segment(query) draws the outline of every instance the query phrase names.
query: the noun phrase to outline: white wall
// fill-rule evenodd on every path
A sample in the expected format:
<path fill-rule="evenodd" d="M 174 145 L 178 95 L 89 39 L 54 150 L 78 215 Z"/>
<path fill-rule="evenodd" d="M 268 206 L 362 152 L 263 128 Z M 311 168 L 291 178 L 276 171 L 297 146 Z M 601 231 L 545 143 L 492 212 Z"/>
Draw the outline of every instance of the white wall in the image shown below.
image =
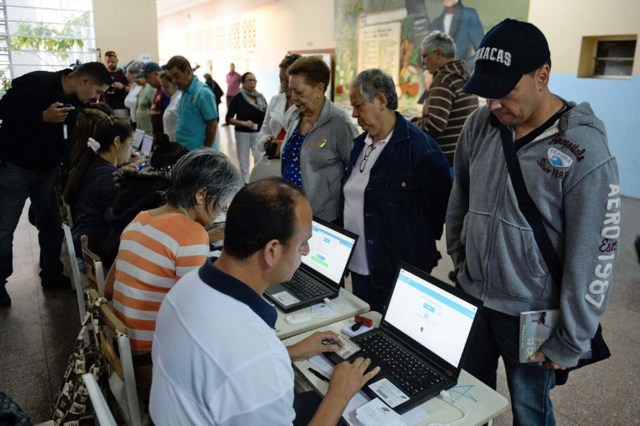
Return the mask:
<path fill-rule="evenodd" d="M 540 28 L 546 36 L 551 47 L 552 59 L 552 72 L 577 74 L 582 37 L 587 36 L 616 35 L 621 34 L 638 34 L 640 30 L 640 0 L 610 0 L 606 1 L 596 0 L 530 0 L 529 21 Z M 640 75 L 640 47 L 636 47 L 633 76 Z"/>
<path fill-rule="evenodd" d="M 265 94 L 268 99 L 278 91 L 278 64 L 288 50 L 335 48 L 333 21 L 334 11 L 333 1 L 291 0 L 237 0 L 235 1 L 211 1 L 171 15 L 158 17 L 158 26 L 160 59 L 163 64 L 173 55 L 179 54 L 188 58 L 192 64 L 198 63 L 203 67 L 198 73 L 208 72 L 207 66 L 208 60 L 212 62 L 212 75 L 225 91 L 225 78 L 230 62 L 234 62 L 238 72 L 252 71 L 259 80 L 257 89 Z M 255 47 L 248 48 L 215 50 L 215 30 L 224 29 L 234 23 L 255 20 L 255 30 L 256 40 Z M 188 41 L 188 37 L 193 37 L 197 32 L 207 40 L 200 43 Z"/>
<path fill-rule="evenodd" d="M 156 0 L 93 0 L 94 20 L 96 39 L 96 47 L 102 50 L 102 55 L 109 50 L 116 51 L 121 65 L 126 65 L 130 60 L 138 58 L 141 53 L 148 54 L 154 62 L 158 60 L 158 32 L 156 6 Z"/>
<path fill-rule="evenodd" d="M 636 125 L 640 109 L 640 45 L 636 45 L 633 73 L 631 78 L 619 79 L 577 78 L 582 36 L 623 35 L 640 35 L 640 3 L 636 0 L 611 0 L 607 1 L 591 0 L 531 0 L 529 20 L 535 24 L 545 33 L 550 46 L 552 61 L 552 75 L 550 81 L 550 87 L 553 92 L 576 102 L 588 101 L 595 113 L 604 122 L 607 133 L 609 149 L 616 158 L 619 168 L 621 193 L 627 196 L 640 198 L 640 139 Z"/>

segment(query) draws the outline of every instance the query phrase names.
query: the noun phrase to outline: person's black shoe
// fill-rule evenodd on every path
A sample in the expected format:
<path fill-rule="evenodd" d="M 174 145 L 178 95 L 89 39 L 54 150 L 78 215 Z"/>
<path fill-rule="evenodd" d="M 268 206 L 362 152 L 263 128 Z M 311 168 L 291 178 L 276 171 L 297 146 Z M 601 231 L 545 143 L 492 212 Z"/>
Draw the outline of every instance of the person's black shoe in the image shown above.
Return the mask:
<path fill-rule="evenodd" d="M 3 287 L 0 287 L 0 307 L 7 307 L 11 305 L 11 299 L 7 291 L 6 290 L 5 286 L 1 286 Z"/>
<path fill-rule="evenodd" d="M 63 275 L 61 275 L 53 279 L 49 278 L 41 278 L 41 285 L 43 289 L 71 289 L 71 282 L 69 278 Z"/>

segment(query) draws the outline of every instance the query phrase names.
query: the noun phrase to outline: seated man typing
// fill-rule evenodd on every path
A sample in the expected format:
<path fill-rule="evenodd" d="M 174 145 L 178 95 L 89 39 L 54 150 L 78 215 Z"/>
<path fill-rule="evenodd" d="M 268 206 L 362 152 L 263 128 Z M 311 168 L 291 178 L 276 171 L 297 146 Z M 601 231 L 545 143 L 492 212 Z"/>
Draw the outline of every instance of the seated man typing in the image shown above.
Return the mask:
<path fill-rule="evenodd" d="M 219 259 L 185 275 L 168 293 L 160 308 L 153 345 L 153 380 L 150 405 L 151 418 L 156 425 L 183 424 L 247 425 L 256 424 L 281 425 L 306 424 L 309 420 L 294 410 L 294 376 L 290 361 L 306 358 L 321 352 L 335 350 L 338 346 L 326 343 L 337 338 L 330 332 L 316 334 L 286 349 L 273 330 L 277 315 L 276 310 L 260 296 L 268 287 L 290 279 L 309 249 L 312 215 L 309 203 L 299 190 L 279 178 L 256 181 L 244 187 L 233 200 L 227 214 L 224 248 Z M 335 368 L 328 390 L 309 425 L 336 424 L 350 399 L 366 382 L 378 373 L 379 367 L 365 374 L 370 361 L 359 358 L 352 364 L 345 362 Z"/>

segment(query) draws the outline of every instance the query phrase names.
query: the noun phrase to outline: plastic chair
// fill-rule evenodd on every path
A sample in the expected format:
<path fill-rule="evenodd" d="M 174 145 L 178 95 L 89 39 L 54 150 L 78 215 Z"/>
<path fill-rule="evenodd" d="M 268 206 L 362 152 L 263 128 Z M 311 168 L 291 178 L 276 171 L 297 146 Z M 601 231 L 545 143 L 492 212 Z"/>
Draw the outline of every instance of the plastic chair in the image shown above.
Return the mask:
<path fill-rule="evenodd" d="M 87 235 L 82 235 L 81 238 L 82 256 L 86 263 L 86 274 L 90 287 L 96 289 L 100 295 L 104 295 L 105 280 L 105 276 L 101 259 L 100 257 L 89 249 L 89 240 Z"/>
<path fill-rule="evenodd" d="M 86 373 L 81 376 L 87 388 L 92 405 L 96 415 L 97 421 L 100 426 L 117 426 L 115 419 L 99 386 L 94 376 L 90 373 Z"/>
<path fill-rule="evenodd" d="M 63 223 L 66 223 L 71 229 L 73 226 L 73 220 L 70 206 L 62 200 L 63 212 L 62 210 L 62 215 Z"/>
<path fill-rule="evenodd" d="M 107 304 L 103 303 L 99 308 L 99 321 L 103 326 L 98 328 L 100 332 L 96 333 L 94 327 L 94 335 L 109 366 L 109 387 L 118 404 L 120 410 L 125 418 L 127 424 L 131 426 L 140 426 L 142 421 L 137 392 L 130 342 L 127 328 Z M 89 297 L 91 304 L 100 296 L 95 289 L 89 289 Z"/>
<path fill-rule="evenodd" d="M 85 294 L 80 271 L 78 265 L 70 227 L 66 224 L 62 223 L 62 227 L 64 232 L 64 239 L 68 255 L 68 260 L 71 273 L 71 281 L 76 294 L 80 318 L 81 323 L 85 315 L 86 309 Z"/>

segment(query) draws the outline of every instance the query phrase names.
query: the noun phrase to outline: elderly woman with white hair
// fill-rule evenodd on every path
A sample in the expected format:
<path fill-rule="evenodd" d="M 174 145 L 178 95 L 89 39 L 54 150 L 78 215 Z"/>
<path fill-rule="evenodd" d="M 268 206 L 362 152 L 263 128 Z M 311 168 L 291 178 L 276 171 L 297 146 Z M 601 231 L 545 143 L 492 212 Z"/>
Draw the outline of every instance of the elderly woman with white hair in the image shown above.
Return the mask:
<path fill-rule="evenodd" d="M 393 79 L 378 68 L 361 72 L 350 85 L 350 101 L 353 108 L 353 115 L 364 132 L 355 139 L 343 185 L 344 227 L 360 236 L 350 266 L 354 294 L 368 302 L 373 311 L 383 312 L 400 262 L 404 261 L 429 273 L 440 258 L 435 242 L 442 234 L 448 198 L 451 186 L 447 161 L 436 142 L 397 112 L 398 100 Z"/>

